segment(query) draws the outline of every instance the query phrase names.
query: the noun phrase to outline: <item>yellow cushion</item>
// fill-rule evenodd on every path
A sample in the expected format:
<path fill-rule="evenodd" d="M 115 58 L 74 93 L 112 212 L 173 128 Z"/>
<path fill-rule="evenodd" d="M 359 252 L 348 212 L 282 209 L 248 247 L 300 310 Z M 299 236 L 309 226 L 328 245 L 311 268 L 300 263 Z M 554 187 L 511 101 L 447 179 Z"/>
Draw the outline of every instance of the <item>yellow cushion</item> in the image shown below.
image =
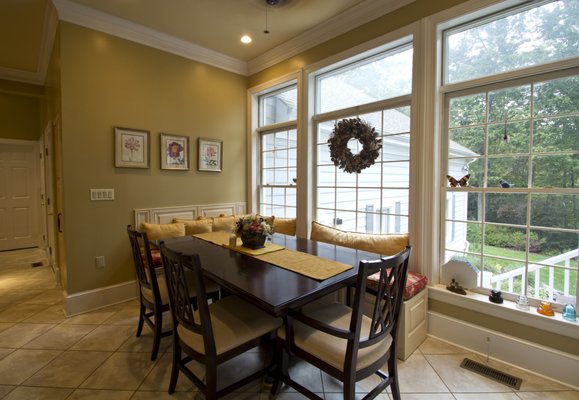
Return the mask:
<path fill-rule="evenodd" d="M 352 248 L 384 255 L 393 255 L 405 249 L 409 242 L 408 234 L 370 234 L 347 232 L 320 224 L 316 222 L 312 222 L 311 240 L 320 241 L 328 243 Z"/>
<path fill-rule="evenodd" d="M 212 217 L 212 232 L 219 231 L 223 231 L 232 232 L 235 226 L 236 221 L 234 215 L 229 215 L 231 216 L 226 216 Z"/>
<path fill-rule="evenodd" d="M 202 233 L 212 232 L 213 220 L 208 218 L 203 219 L 194 220 L 178 219 L 173 219 L 173 223 L 178 222 L 185 224 L 185 235 L 191 235 L 195 234 Z"/>
<path fill-rule="evenodd" d="M 218 355 L 226 352 L 240 345 L 274 330 L 282 325 L 282 320 L 271 316 L 236 296 L 228 296 L 223 299 L 210 304 L 209 307 L 216 349 Z M 179 325 L 177 331 L 180 338 L 190 347 L 201 354 L 205 353 L 203 337 Z M 196 311 L 194 317 L 195 321 L 199 322 L 200 320 L 198 311 Z"/>
<path fill-rule="evenodd" d="M 178 237 L 185 236 L 185 225 L 182 223 L 156 224 L 148 223 L 142 223 L 141 230 L 147 234 L 149 240 L 157 240 L 174 237 Z"/>
<path fill-rule="evenodd" d="M 294 320 L 294 341 L 295 345 L 338 369 L 343 371 L 346 353 L 347 341 L 343 339 L 326 333 Z M 349 330 L 351 319 L 351 309 L 340 303 L 331 303 L 322 305 L 304 314 L 334 327 Z M 388 352 L 393 342 L 391 335 L 386 335 L 382 340 L 369 347 L 360 349 L 357 355 L 357 361 L 356 370 L 360 370 L 376 362 Z M 362 318 L 361 339 L 367 338 L 369 334 L 372 320 L 363 314 Z M 277 332 L 279 337 L 285 340 L 285 327 L 280 327 Z"/>
<path fill-rule="evenodd" d="M 287 235 L 296 236 L 296 218 L 285 218 L 275 217 L 273 228 L 275 233 L 279 233 Z"/>

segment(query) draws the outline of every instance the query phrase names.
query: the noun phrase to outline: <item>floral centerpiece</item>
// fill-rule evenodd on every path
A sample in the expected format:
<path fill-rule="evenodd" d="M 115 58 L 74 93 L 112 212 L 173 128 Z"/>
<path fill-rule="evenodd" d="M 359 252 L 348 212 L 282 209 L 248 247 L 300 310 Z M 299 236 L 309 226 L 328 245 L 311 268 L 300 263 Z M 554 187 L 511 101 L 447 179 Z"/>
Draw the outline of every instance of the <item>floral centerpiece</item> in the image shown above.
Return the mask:
<path fill-rule="evenodd" d="M 241 237 L 243 246 L 253 249 L 263 248 L 267 239 L 271 239 L 273 232 L 272 224 L 269 223 L 266 218 L 256 215 L 248 215 L 240 218 L 236 223 L 234 230 L 237 235 Z"/>

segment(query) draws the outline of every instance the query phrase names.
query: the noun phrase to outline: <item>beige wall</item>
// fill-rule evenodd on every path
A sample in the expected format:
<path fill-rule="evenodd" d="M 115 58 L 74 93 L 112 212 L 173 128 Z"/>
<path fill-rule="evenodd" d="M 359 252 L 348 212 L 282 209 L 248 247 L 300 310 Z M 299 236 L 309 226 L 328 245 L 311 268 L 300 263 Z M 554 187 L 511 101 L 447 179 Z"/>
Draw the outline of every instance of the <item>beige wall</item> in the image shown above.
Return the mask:
<path fill-rule="evenodd" d="M 246 199 L 246 156 L 245 119 L 247 78 L 115 37 L 61 21 L 60 32 L 62 116 L 62 138 L 64 201 L 64 221 L 68 275 L 68 294 L 134 280 L 134 274 L 125 226 L 133 221 L 133 208 L 242 201 Z M 150 130 L 150 169 L 114 168 L 114 126 Z M 160 171 L 159 132 L 190 136 L 192 168 L 188 171 Z M 224 171 L 220 173 L 196 172 L 197 137 L 221 139 L 224 144 Z M 89 188 L 115 188 L 115 200 L 108 202 L 89 202 Z M 105 269 L 94 269 L 95 256 L 106 256 Z"/>
<path fill-rule="evenodd" d="M 0 138 L 24 140 L 38 140 L 41 133 L 41 103 L 42 87 L 36 87 L 32 85 L 18 84 L 13 82 L 0 81 Z"/>

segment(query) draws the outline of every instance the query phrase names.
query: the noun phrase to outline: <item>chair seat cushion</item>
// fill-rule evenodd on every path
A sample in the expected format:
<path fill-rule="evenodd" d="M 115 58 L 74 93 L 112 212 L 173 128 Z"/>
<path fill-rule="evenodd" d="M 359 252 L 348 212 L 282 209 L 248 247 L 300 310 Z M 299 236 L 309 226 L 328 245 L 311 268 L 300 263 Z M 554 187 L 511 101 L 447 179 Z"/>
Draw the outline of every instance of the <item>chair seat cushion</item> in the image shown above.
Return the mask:
<path fill-rule="evenodd" d="M 153 263 L 153 267 L 156 268 L 162 268 L 162 264 L 160 251 L 157 249 L 151 249 L 150 254 L 151 252 L 151 258 Z"/>
<path fill-rule="evenodd" d="M 210 304 L 209 307 L 216 349 L 218 355 L 226 352 L 238 346 L 261 336 L 276 329 L 282 325 L 282 319 L 273 317 L 236 296 L 228 296 L 221 300 Z M 202 335 L 197 334 L 179 324 L 177 330 L 178 334 L 182 341 L 190 347 L 201 354 L 205 354 L 204 344 Z M 199 312 L 196 310 L 194 317 L 196 321 L 200 321 Z"/>
<path fill-rule="evenodd" d="M 296 346 L 338 369 L 343 371 L 346 351 L 346 340 L 323 332 L 302 323 L 294 319 L 294 342 Z M 339 303 L 322 304 L 312 310 L 308 310 L 303 314 L 338 328 L 349 330 L 352 309 L 343 304 Z M 356 370 L 362 369 L 377 361 L 388 352 L 392 344 L 392 338 L 389 334 L 384 339 L 371 346 L 359 350 L 358 355 Z M 367 338 L 370 330 L 371 319 L 363 315 L 362 320 L 361 339 Z M 285 326 L 278 330 L 278 336 L 285 340 Z"/>
<path fill-rule="evenodd" d="M 414 272 L 408 272 L 408 276 L 406 282 L 404 293 L 404 300 L 407 300 L 413 297 L 421 291 L 427 286 L 428 281 L 427 277 L 421 274 Z M 378 285 L 379 277 L 379 273 L 377 273 L 372 275 L 367 278 L 367 288 L 374 290 L 376 290 Z"/>

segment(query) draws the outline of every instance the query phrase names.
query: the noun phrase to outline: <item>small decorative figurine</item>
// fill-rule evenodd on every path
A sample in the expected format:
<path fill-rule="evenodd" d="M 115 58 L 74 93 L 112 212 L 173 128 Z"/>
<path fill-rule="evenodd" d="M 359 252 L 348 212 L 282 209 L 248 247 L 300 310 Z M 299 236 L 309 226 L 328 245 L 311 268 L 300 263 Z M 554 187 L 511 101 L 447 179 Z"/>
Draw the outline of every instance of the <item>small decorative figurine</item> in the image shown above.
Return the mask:
<path fill-rule="evenodd" d="M 514 185 L 503 179 L 500 179 L 499 182 L 502 188 L 512 188 Z"/>
<path fill-rule="evenodd" d="M 504 303 L 503 302 L 502 293 L 501 291 L 496 289 L 492 289 L 489 297 L 489 301 L 493 303 L 500 304 Z"/>
<path fill-rule="evenodd" d="M 448 181 L 450 185 L 450 187 L 464 187 L 468 186 L 468 181 L 470 177 L 470 174 L 467 174 L 460 179 L 458 180 L 455 178 L 449 175 L 446 176 Z"/>
<path fill-rule="evenodd" d="M 516 306 L 519 309 L 528 311 L 530 308 L 529 302 L 527 297 L 523 295 L 520 295 L 517 301 Z"/>
<path fill-rule="evenodd" d="M 460 286 L 458 282 L 453 279 L 452 279 L 450 284 L 446 287 L 446 289 L 452 292 L 463 295 L 466 295 L 466 292 L 462 286 Z"/>
<path fill-rule="evenodd" d="M 570 321 L 575 322 L 576 320 L 576 311 L 575 307 L 571 304 L 566 304 L 563 309 L 563 318 Z"/>
<path fill-rule="evenodd" d="M 554 316 L 554 312 L 550 303 L 545 301 L 541 302 L 539 307 L 537 308 L 537 312 L 543 315 L 551 317 L 552 316 Z"/>

